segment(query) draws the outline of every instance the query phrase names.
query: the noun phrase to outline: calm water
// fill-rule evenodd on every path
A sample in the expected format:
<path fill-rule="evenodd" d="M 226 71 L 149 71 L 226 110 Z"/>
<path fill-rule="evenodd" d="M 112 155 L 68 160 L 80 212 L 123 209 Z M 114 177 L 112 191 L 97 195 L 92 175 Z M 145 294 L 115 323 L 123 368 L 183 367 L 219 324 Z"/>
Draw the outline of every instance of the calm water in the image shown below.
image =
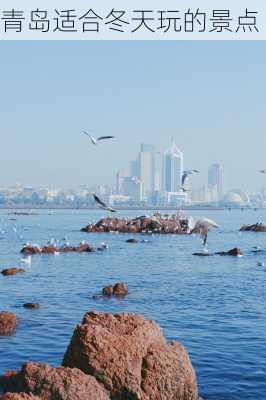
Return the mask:
<path fill-rule="evenodd" d="M 130 236 L 111 234 L 88 234 L 79 232 L 80 228 L 102 216 L 102 211 L 56 211 L 54 215 L 48 215 L 48 211 L 39 211 L 37 216 L 17 216 L 15 222 L 6 210 L 0 212 L 0 227 L 7 232 L 0 235 L 0 269 L 20 265 L 20 250 L 24 241 L 43 244 L 52 237 L 60 240 L 66 236 L 71 243 L 79 243 L 82 239 L 98 246 L 103 240 L 109 244 L 109 251 L 93 254 L 70 254 L 33 256 L 31 266 L 23 266 L 28 272 L 11 277 L 0 277 L 0 309 L 15 312 L 21 320 L 15 336 L 0 338 L 0 373 L 8 369 L 15 369 L 28 360 L 45 362 L 59 366 L 74 328 L 87 310 L 96 310 L 110 312 L 137 312 L 157 321 L 162 327 L 167 338 L 180 340 L 187 348 L 196 371 L 201 395 L 208 400 L 266 400 L 266 345 L 265 292 L 266 267 L 256 265 L 259 261 L 266 262 L 266 234 L 239 233 L 238 229 L 244 223 L 253 223 L 266 217 L 266 211 L 218 211 L 202 212 L 199 216 L 208 216 L 222 225 L 220 229 L 209 234 L 209 251 L 226 250 L 239 245 L 245 252 L 244 258 L 216 257 L 197 258 L 191 254 L 201 248 L 199 237 L 184 236 L 149 236 L 149 243 L 128 244 L 124 241 Z M 130 289 L 130 295 L 124 300 L 93 300 L 92 296 L 104 286 L 117 281 L 126 281 Z M 42 305 L 40 310 L 28 310 L 21 307 L 24 302 L 38 302 Z M 264 249 L 265 253 L 254 254 L 250 251 L 256 245 Z M 137 215 L 141 212 L 120 213 L 126 215 Z"/>

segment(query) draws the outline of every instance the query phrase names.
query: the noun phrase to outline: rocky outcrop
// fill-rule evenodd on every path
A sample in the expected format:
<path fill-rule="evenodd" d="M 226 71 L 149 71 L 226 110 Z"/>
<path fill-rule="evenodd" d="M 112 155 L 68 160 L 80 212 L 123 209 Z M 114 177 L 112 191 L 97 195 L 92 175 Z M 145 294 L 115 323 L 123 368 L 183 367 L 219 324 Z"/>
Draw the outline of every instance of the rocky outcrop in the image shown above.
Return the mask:
<path fill-rule="evenodd" d="M 78 246 L 69 246 L 57 247 L 53 245 L 45 246 L 41 247 L 28 244 L 23 247 L 21 251 L 24 255 L 43 254 L 52 254 L 59 253 L 78 252 L 78 253 L 85 252 L 94 252 L 96 251 L 94 247 L 88 244 L 81 244 Z"/>
<path fill-rule="evenodd" d="M 17 326 L 18 322 L 16 315 L 10 312 L 0 312 L 0 334 L 1 336 L 8 335 L 12 334 L 15 330 Z"/>
<path fill-rule="evenodd" d="M 43 400 L 111 400 L 107 392 L 97 381 L 93 376 L 86 375 L 81 371 L 75 368 L 71 369 L 62 367 L 56 368 L 51 367 L 45 364 L 31 363 L 26 363 L 17 374 L 12 376 L 9 383 L 6 387 L 10 391 L 19 393 L 19 395 L 23 396 L 23 392 L 32 394 Z M 23 397 L 14 397 L 14 399 L 23 399 Z M 34 399 L 35 397 L 28 397 Z"/>
<path fill-rule="evenodd" d="M 105 296 L 113 296 L 111 295 L 118 296 L 126 296 L 128 293 L 128 287 L 125 283 L 121 282 L 119 282 L 114 285 L 110 285 L 103 288 L 102 290 L 102 294 Z"/>
<path fill-rule="evenodd" d="M 10 276 L 14 275 L 18 273 L 22 273 L 26 271 L 25 270 L 21 268 L 17 268 L 13 267 L 14 268 L 10 268 L 2 270 L 1 273 L 4 276 Z"/>
<path fill-rule="evenodd" d="M 234 248 L 228 251 L 216 252 L 215 254 L 223 256 L 243 256 L 243 253 L 240 248 Z"/>
<path fill-rule="evenodd" d="M 159 326 L 155 322 L 145 320 L 142 316 L 127 314 L 110 314 L 90 312 L 85 315 L 81 324 L 76 327 L 70 344 L 63 359 L 63 366 L 80 369 L 85 373 L 94 376 L 105 388 L 110 393 L 111 399 L 120 400 L 197 400 L 198 398 L 195 374 L 186 351 L 178 342 L 167 344 Z"/>
<path fill-rule="evenodd" d="M 122 218 L 104 218 L 100 220 L 95 224 L 90 224 L 80 230 L 83 232 L 109 232 L 132 233 L 148 233 L 171 234 L 184 234 L 189 232 L 188 219 L 185 217 L 177 214 L 171 215 L 162 215 L 159 213 L 149 216 L 144 215 L 132 219 Z"/>
<path fill-rule="evenodd" d="M 240 231 L 245 232 L 243 231 L 260 232 L 266 232 L 266 225 L 262 223 L 255 223 L 257 224 L 249 225 L 243 225 L 240 229 Z"/>

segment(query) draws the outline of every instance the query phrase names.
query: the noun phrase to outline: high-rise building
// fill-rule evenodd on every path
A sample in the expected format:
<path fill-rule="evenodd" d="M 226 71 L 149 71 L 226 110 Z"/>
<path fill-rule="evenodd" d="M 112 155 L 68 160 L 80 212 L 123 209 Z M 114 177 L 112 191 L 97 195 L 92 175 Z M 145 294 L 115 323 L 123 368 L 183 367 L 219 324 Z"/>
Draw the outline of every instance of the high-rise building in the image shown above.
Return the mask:
<path fill-rule="evenodd" d="M 158 152 L 155 152 L 154 155 L 154 163 L 153 182 L 153 192 L 160 192 L 162 189 L 162 185 L 163 167 L 163 162 L 162 153 Z"/>
<path fill-rule="evenodd" d="M 128 172 L 124 170 L 122 170 L 118 172 L 116 176 L 116 193 L 117 195 L 122 194 L 122 187 L 124 179 L 124 178 L 128 177 Z"/>
<path fill-rule="evenodd" d="M 134 160 L 130 162 L 130 177 L 137 177 L 138 175 L 138 164 L 137 160 Z"/>
<path fill-rule="evenodd" d="M 183 154 L 180 149 L 179 150 L 175 143 L 173 139 L 171 146 L 164 154 L 163 159 L 163 187 L 164 191 L 169 192 L 179 192 L 180 190 L 182 180 L 183 168 Z"/>
<path fill-rule="evenodd" d="M 208 184 L 211 188 L 216 186 L 217 190 L 217 200 L 219 200 L 222 198 L 224 190 L 224 170 L 222 165 L 218 163 L 212 164 L 208 171 Z"/>
<path fill-rule="evenodd" d="M 143 185 L 141 181 L 135 176 L 136 177 L 125 177 L 123 181 L 122 188 L 122 195 L 127 196 L 136 201 L 142 201 L 143 197 Z"/>
<path fill-rule="evenodd" d="M 153 145 L 147 144 L 143 144 L 142 142 L 137 162 L 138 165 L 137 170 L 138 174 L 137 176 L 139 179 L 143 184 L 143 191 L 144 197 L 148 198 L 149 195 L 153 192 L 154 188 L 154 153 L 155 149 Z"/>

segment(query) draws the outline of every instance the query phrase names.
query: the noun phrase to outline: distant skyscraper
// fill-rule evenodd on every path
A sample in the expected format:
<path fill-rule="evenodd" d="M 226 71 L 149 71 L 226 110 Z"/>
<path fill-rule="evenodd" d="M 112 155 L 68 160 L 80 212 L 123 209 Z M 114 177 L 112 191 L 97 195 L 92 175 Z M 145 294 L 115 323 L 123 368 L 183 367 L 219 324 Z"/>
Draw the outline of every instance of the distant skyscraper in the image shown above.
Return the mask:
<path fill-rule="evenodd" d="M 116 194 L 122 194 L 122 187 L 124 179 L 124 178 L 128 177 L 128 172 L 124 170 L 122 170 L 118 172 L 116 176 Z"/>
<path fill-rule="evenodd" d="M 138 175 L 137 175 L 139 179 L 143 184 L 144 197 L 148 197 L 153 191 L 154 187 L 154 151 L 155 149 L 153 145 L 147 144 L 141 144 L 141 147 L 137 162 L 138 166 L 137 169 Z"/>
<path fill-rule="evenodd" d="M 130 164 L 130 176 L 133 177 L 137 177 L 138 175 L 138 164 L 137 160 L 133 160 L 135 161 L 131 161 Z"/>
<path fill-rule="evenodd" d="M 217 163 L 216 163 L 212 165 L 211 166 L 208 171 L 208 183 L 210 187 L 216 186 L 217 188 L 217 200 L 220 200 L 222 197 L 224 190 L 224 170 L 222 165 Z"/>
<path fill-rule="evenodd" d="M 164 191 L 169 192 L 179 192 L 182 180 L 183 168 L 183 154 L 173 141 L 171 147 L 164 153 L 163 160 L 163 187 Z"/>
<path fill-rule="evenodd" d="M 153 179 L 153 192 L 160 192 L 162 189 L 162 176 L 163 172 L 162 153 L 158 152 L 155 152 L 154 155 L 154 160 Z"/>

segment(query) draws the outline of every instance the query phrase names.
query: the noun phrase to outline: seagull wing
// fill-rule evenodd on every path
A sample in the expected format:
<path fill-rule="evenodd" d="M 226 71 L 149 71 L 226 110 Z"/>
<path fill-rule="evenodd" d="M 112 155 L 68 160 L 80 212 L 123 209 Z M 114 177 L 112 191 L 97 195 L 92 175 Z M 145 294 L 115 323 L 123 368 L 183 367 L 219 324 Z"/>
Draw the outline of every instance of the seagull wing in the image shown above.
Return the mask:
<path fill-rule="evenodd" d="M 107 208 L 107 205 L 101 200 L 100 199 L 97 195 L 93 194 L 94 199 L 98 204 L 104 208 Z"/>
<path fill-rule="evenodd" d="M 187 179 L 189 175 L 188 171 L 185 171 L 182 176 L 182 186 L 184 186 L 185 182 Z"/>
<path fill-rule="evenodd" d="M 97 138 L 98 141 L 102 140 L 111 139 L 115 137 L 113 136 L 99 136 L 101 137 Z"/>
<path fill-rule="evenodd" d="M 82 133 L 88 136 L 93 144 L 96 145 L 97 143 L 97 139 L 95 138 L 87 132 L 83 130 Z"/>

